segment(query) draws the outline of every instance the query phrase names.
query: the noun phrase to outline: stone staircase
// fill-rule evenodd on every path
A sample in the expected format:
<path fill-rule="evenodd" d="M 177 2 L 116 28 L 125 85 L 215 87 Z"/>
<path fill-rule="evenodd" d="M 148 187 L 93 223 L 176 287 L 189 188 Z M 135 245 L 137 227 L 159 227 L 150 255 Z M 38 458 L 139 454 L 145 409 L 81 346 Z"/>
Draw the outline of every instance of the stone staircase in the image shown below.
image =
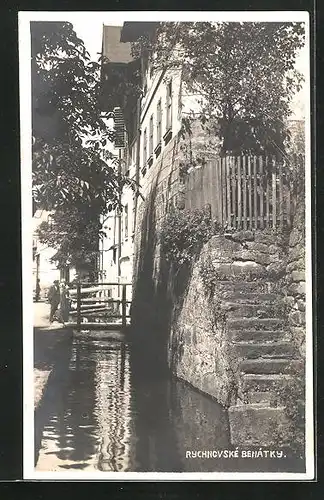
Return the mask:
<path fill-rule="evenodd" d="M 285 387 L 292 376 L 292 370 L 301 363 L 298 352 L 293 343 L 286 325 L 286 318 L 280 316 L 278 305 L 281 295 L 274 291 L 271 283 L 257 281 L 245 282 L 224 282 L 220 283 L 223 307 L 226 311 L 228 332 L 230 337 L 230 347 L 232 354 L 239 364 L 238 368 L 239 374 L 237 403 L 229 408 L 229 415 L 232 445 L 247 445 L 264 446 L 273 444 L 275 428 L 283 434 L 288 423 L 283 407 L 278 405 L 276 392 Z"/>

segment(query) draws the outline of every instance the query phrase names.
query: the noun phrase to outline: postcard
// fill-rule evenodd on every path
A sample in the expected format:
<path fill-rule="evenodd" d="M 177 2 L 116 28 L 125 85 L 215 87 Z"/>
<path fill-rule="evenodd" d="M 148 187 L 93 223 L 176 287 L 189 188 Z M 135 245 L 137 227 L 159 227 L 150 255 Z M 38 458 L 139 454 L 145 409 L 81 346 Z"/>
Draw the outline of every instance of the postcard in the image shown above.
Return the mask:
<path fill-rule="evenodd" d="M 310 120 L 310 14 L 301 11 L 223 12 L 19 12 L 23 277 L 24 425 L 24 478 L 42 480 L 173 480 L 180 481 L 313 480 L 315 475 L 312 297 L 311 141 Z"/>

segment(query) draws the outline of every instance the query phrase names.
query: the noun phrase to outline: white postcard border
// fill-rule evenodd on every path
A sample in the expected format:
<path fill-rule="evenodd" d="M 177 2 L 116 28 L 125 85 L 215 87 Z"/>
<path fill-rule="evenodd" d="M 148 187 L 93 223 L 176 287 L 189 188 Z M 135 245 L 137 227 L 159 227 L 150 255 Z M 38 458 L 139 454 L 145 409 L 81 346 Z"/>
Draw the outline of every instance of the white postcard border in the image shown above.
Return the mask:
<path fill-rule="evenodd" d="M 24 479 L 43 480 L 64 480 L 81 481 L 85 480 L 167 481 L 272 481 L 290 481 L 313 480 L 315 475 L 314 446 L 313 331 L 312 296 L 312 258 L 311 179 L 310 72 L 309 13 L 305 11 L 280 11 L 208 12 L 204 11 L 140 12 L 134 11 L 126 12 L 38 12 L 24 11 L 19 13 L 19 66 L 21 143 L 22 257 L 23 321 L 23 433 L 24 456 L 23 473 Z M 305 83 L 306 100 L 305 105 L 306 154 L 305 173 L 306 208 L 306 374 L 306 473 L 269 473 L 263 472 L 243 473 L 239 472 L 227 473 L 214 472 L 202 473 L 156 473 L 148 472 L 142 473 L 122 472 L 112 473 L 99 471 L 94 473 L 80 472 L 37 472 L 34 467 L 34 400 L 33 359 L 33 293 L 31 277 L 32 261 L 32 165 L 31 142 L 32 133 L 31 114 L 31 54 L 30 21 L 54 21 L 79 20 L 85 17 L 89 20 L 107 17 L 107 13 L 112 23 L 126 21 L 204 21 L 209 20 L 220 21 L 305 22 L 306 31 L 306 47 L 308 47 L 308 72 Z"/>

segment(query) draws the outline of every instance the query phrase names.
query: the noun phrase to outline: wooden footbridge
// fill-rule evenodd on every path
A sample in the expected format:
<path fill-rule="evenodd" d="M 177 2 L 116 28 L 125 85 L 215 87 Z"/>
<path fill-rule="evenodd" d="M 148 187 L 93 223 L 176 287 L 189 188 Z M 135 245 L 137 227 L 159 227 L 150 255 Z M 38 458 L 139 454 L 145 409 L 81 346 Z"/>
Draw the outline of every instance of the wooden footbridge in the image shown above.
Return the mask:
<path fill-rule="evenodd" d="M 78 282 L 76 288 L 70 290 L 70 296 L 71 304 L 69 325 L 78 332 L 85 330 L 109 330 L 125 332 L 130 323 L 131 291 L 131 283 L 108 282 L 98 283 L 84 283 Z"/>

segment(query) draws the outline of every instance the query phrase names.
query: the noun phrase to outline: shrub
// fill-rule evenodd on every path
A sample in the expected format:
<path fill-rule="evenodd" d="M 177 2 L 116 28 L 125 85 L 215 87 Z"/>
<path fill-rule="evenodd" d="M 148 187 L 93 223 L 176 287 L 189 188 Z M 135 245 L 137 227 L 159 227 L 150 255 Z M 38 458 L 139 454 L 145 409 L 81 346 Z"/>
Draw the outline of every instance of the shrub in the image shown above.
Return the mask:
<path fill-rule="evenodd" d="M 163 253 L 167 261 L 178 266 L 185 264 L 191 263 L 198 254 L 201 248 L 215 233 L 215 226 L 212 221 L 209 208 L 190 210 L 186 209 L 182 210 L 172 207 L 162 224 L 160 232 L 160 239 Z"/>

